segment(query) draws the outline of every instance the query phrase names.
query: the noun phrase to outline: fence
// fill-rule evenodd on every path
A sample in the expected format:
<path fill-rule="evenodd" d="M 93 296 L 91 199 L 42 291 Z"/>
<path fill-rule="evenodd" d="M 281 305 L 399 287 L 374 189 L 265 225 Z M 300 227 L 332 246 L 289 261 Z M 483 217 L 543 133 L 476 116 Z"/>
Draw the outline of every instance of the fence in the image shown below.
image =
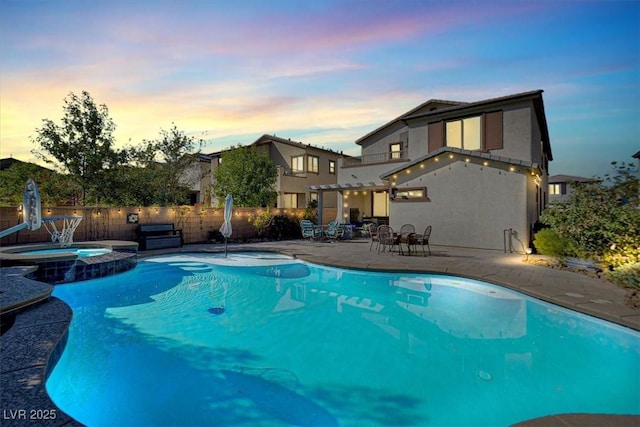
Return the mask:
<path fill-rule="evenodd" d="M 42 217 L 57 216 L 82 216 L 83 220 L 75 231 L 73 240 L 77 242 L 105 240 L 115 240 L 136 241 L 137 224 L 164 223 L 173 223 L 177 229 L 183 229 L 185 243 L 200 243 L 209 241 L 210 233 L 220 228 L 224 220 L 224 208 L 203 208 L 196 206 L 183 206 L 178 208 L 163 207 L 42 207 Z M 243 241 L 257 237 L 257 233 L 249 219 L 264 212 L 265 208 L 248 208 L 238 207 L 233 210 L 233 233 L 231 237 L 232 241 Z M 50 236 L 43 226 L 38 231 L 23 230 L 0 239 L 0 246 L 19 244 L 50 242 Z M 14 207 L 0 207 L 0 231 L 24 222 L 22 212 Z M 270 210 L 271 215 L 286 215 L 297 221 L 302 218 L 305 209 L 283 209 L 275 208 Z M 335 218 L 337 213 L 335 208 L 324 208 L 323 213 L 323 220 L 327 222 Z M 137 216 L 138 223 L 129 223 L 127 218 Z"/>

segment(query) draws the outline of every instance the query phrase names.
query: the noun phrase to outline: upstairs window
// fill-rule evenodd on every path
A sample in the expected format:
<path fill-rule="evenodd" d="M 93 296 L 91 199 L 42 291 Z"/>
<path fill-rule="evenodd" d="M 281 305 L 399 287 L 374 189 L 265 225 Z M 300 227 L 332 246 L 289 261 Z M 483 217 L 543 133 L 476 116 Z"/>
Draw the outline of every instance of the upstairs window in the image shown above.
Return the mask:
<path fill-rule="evenodd" d="M 464 119 L 452 121 L 446 123 L 446 146 L 469 150 L 481 150 L 481 116 L 477 116 Z"/>
<path fill-rule="evenodd" d="M 564 194 L 562 184 L 558 183 L 556 184 L 549 184 L 549 195 L 560 195 Z"/>
<path fill-rule="evenodd" d="M 335 161 L 333 160 L 329 160 L 329 174 L 335 174 Z"/>
<path fill-rule="evenodd" d="M 313 156 L 309 155 L 307 158 L 307 171 L 311 173 L 318 173 L 319 171 L 319 159 L 317 156 Z"/>
<path fill-rule="evenodd" d="M 292 157 L 291 164 L 291 168 L 293 172 L 303 172 L 304 170 L 304 156 L 294 156 L 296 157 Z"/>
<path fill-rule="evenodd" d="M 400 142 L 396 143 L 393 143 L 389 145 L 390 149 L 389 158 L 392 159 L 401 159 L 402 157 L 402 147 Z"/>

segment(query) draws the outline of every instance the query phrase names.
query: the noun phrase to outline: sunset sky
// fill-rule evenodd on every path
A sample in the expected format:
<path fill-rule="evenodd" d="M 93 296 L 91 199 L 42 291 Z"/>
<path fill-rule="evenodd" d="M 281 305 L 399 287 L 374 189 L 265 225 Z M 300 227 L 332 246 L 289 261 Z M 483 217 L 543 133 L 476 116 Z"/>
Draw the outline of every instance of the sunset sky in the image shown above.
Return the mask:
<path fill-rule="evenodd" d="M 209 153 L 239 144 L 246 145 L 266 133 L 351 154 L 360 154 L 355 140 L 384 123 L 431 98 L 464 101 L 474 101 L 542 88 L 554 158 L 550 173 L 600 177 L 610 171 L 611 160 L 630 162 L 640 147 L 640 1 L 430 1 L 424 0 L 242 1 L 66 1 L 0 0 L 0 156 L 34 162 L 32 137 L 44 118 L 60 123 L 65 95 L 89 91 L 97 104 L 106 104 L 117 127 L 115 135 L 118 148 L 158 137 L 161 130 L 173 126 L 206 142 L 202 152 Z"/>

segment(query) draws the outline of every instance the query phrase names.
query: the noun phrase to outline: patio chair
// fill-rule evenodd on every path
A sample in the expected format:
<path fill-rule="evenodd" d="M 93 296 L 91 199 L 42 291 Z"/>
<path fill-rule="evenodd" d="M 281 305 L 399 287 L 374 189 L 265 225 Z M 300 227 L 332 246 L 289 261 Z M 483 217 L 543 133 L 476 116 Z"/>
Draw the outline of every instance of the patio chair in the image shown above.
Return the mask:
<path fill-rule="evenodd" d="M 411 255 L 411 246 L 413 243 L 415 253 L 415 245 L 414 240 L 411 235 L 415 235 L 415 226 L 411 224 L 405 224 L 401 226 L 399 234 L 401 241 L 399 245 L 400 252 L 402 253 L 402 248 L 401 243 L 406 242 L 409 253 Z"/>
<path fill-rule="evenodd" d="M 389 246 L 389 250 L 393 255 L 393 247 L 399 243 L 399 236 L 396 235 L 391 227 L 387 225 L 382 225 L 377 228 L 378 236 L 378 254 L 385 251 Z"/>
<path fill-rule="evenodd" d="M 322 230 L 311 221 L 309 220 L 301 220 L 300 225 L 302 233 L 302 238 L 308 238 L 313 241 L 315 238 L 320 238 L 322 235 Z"/>
<path fill-rule="evenodd" d="M 415 226 L 411 224 L 405 224 L 401 226 L 400 230 L 400 234 L 404 234 L 415 233 Z"/>
<path fill-rule="evenodd" d="M 430 257 L 431 255 L 430 247 L 429 245 L 429 241 L 432 229 L 432 225 L 428 225 L 430 226 L 427 226 L 423 234 L 421 235 L 417 235 L 415 241 L 416 245 L 419 244 L 423 245 L 422 246 L 423 254 L 426 255 L 426 253 L 424 249 L 425 245 L 427 246 L 429 254 Z"/>
<path fill-rule="evenodd" d="M 370 240 L 370 252 L 374 243 L 379 244 L 378 239 L 378 234 L 377 230 L 378 228 L 377 224 L 373 223 L 369 223 L 368 226 L 367 232 L 368 232 Z"/>
<path fill-rule="evenodd" d="M 340 239 L 344 237 L 345 223 L 338 221 L 330 221 L 327 226 L 324 232 L 325 236 L 330 239 Z"/>

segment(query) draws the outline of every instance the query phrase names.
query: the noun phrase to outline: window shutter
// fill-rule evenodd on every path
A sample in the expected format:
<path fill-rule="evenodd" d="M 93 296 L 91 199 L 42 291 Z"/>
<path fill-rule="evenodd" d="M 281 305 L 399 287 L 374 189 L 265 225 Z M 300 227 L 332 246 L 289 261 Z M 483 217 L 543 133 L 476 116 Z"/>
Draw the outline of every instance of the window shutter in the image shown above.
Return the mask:
<path fill-rule="evenodd" d="M 400 135 L 400 139 L 402 150 L 403 153 L 405 158 L 408 158 L 408 148 L 409 143 L 408 138 L 408 132 L 402 132 Z"/>
<path fill-rule="evenodd" d="M 444 146 L 444 121 L 432 123 L 428 124 L 428 152 L 432 152 L 438 150 Z"/>
<path fill-rule="evenodd" d="M 503 115 L 502 111 L 497 111 L 484 114 L 485 123 L 484 144 L 486 151 L 495 150 L 504 148 L 503 145 Z"/>

